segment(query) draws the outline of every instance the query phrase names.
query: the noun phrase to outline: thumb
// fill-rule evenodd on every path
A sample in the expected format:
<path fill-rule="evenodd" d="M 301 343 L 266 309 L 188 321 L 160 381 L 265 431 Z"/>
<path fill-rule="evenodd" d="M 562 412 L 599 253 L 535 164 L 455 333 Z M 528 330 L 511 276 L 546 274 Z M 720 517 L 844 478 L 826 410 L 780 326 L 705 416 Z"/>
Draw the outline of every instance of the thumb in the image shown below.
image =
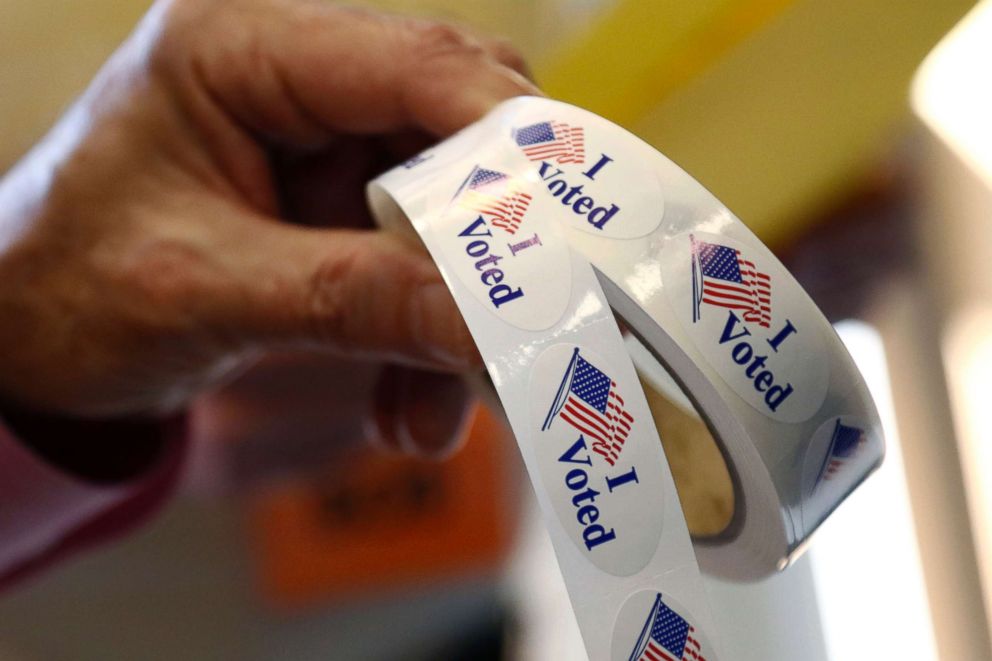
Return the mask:
<path fill-rule="evenodd" d="M 425 253 L 389 233 L 375 230 L 331 230 L 261 222 L 239 249 L 239 293 L 215 307 L 225 318 L 218 320 L 247 341 L 271 348 L 319 348 L 356 357 L 367 357 L 450 371 L 466 370 L 482 364 L 477 349 L 449 291 L 435 265 Z"/>

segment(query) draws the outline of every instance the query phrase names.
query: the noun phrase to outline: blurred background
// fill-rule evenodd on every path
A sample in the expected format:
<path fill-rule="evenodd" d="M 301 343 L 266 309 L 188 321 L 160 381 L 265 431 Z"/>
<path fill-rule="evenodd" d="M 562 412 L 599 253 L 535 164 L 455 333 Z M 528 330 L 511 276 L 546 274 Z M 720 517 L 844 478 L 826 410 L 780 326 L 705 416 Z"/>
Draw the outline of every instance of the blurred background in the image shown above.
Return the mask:
<path fill-rule="evenodd" d="M 808 553 L 785 573 L 753 585 L 706 580 L 727 658 L 747 661 L 992 660 L 992 452 L 990 448 L 992 384 L 992 3 L 963 0 L 522 0 L 381 0 L 373 6 L 458 20 L 509 38 L 526 53 L 547 93 L 598 112 L 647 139 L 707 186 L 773 247 L 834 323 L 870 383 L 888 432 L 888 461 L 818 532 Z M 298 407 L 296 422 L 311 426 L 305 443 L 292 425 L 265 430 L 277 445 L 250 438 L 215 439 L 196 448 L 181 493 L 154 522 L 115 545 L 90 553 L 0 596 L 0 661 L 178 659 L 514 660 L 585 659 L 563 587 L 512 440 L 493 414 L 479 408 L 464 452 L 440 466 L 355 452 L 299 475 L 277 469 L 294 457 L 309 457 L 322 419 L 301 413 L 322 403 L 288 377 L 245 386 L 259 408 L 278 397 Z M 148 7 L 142 0 L 3 0 L 0 34 L 0 172 L 10 166 L 45 132 Z"/>

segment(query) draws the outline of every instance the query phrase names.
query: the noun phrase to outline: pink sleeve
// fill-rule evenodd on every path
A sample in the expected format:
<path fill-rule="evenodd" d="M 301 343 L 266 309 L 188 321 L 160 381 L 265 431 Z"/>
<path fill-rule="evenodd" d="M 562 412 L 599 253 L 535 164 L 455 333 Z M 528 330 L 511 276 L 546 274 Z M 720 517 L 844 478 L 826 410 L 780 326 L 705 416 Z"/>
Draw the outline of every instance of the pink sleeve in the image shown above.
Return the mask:
<path fill-rule="evenodd" d="M 171 421 L 150 428 L 164 441 L 161 452 L 152 468 L 129 480 L 104 484 L 89 482 L 56 467 L 39 456 L 0 422 L 0 589 L 59 560 L 69 554 L 113 537 L 130 528 L 156 510 L 172 491 L 180 471 L 185 442 L 183 421 Z"/>

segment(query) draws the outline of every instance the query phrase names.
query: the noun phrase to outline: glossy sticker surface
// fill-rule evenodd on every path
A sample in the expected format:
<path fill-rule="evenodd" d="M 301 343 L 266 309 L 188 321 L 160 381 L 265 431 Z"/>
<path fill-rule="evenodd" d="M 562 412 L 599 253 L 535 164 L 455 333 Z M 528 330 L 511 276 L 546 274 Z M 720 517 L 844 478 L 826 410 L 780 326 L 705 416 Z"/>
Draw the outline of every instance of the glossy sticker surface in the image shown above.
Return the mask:
<path fill-rule="evenodd" d="M 535 363 L 530 392 L 533 439 L 541 475 L 559 521 L 581 553 L 600 569 L 615 575 L 630 575 L 642 569 L 654 555 L 661 534 L 664 500 L 656 449 L 650 446 L 659 442 L 651 425 L 645 425 L 640 411 L 626 401 L 624 393 L 639 385 L 616 382 L 618 372 L 592 349 L 571 344 L 557 344 L 544 351 Z"/>
<path fill-rule="evenodd" d="M 497 166 L 485 167 L 478 165 L 467 170 L 465 179 L 445 213 L 431 228 L 445 257 L 442 263 L 447 270 L 455 275 L 485 308 L 509 324 L 525 330 L 544 330 L 554 325 L 561 317 L 568 305 L 572 282 L 568 246 L 560 241 L 545 241 L 547 224 L 554 215 L 548 208 L 553 202 L 544 195 L 536 195 L 528 179 L 510 174 Z"/>
<path fill-rule="evenodd" d="M 664 215 L 664 202 L 660 184 L 649 168 L 645 168 L 638 149 L 622 149 L 624 142 L 615 140 L 615 129 L 584 114 L 562 112 L 558 114 L 531 115 L 525 112 L 510 129 L 511 138 L 522 155 L 533 163 L 541 186 L 546 188 L 561 211 L 559 220 L 567 225 L 592 234 L 609 238 L 635 238 L 649 234 L 657 228 Z"/>
<path fill-rule="evenodd" d="M 829 367 L 825 353 L 820 320 L 809 316 L 809 306 L 794 280 L 764 251 L 726 236 L 695 232 L 683 234 L 668 242 L 661 259 L 664 288 L 678 320 L 706 360 L 738 395 L 759 412 L 779 422 L 800 422 L 811 417 L 822 405 L 828 389 Z"/>

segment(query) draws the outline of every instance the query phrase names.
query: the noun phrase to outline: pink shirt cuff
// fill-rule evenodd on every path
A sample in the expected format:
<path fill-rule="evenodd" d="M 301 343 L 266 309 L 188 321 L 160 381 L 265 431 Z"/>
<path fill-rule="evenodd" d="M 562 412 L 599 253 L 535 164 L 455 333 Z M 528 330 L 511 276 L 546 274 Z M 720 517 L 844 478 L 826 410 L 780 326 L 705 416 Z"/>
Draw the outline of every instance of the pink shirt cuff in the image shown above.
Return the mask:
<path fill-rule="evenodd" d="M 110 538 L 133 526 L 156 510 L 173 490 L 180 471 L 185 443 L 185 421 L 173 420 L 149 427 L 165 441 L 162 452 L 154 467 L 131 480 L 109 484 L 92 483 L 63 471 L 44 460 L 15 437 L 9 428 L 0 423 L 0 588 L 55 562 L 69 554 Z M 134 441 L 147 442 L 148 438 Z"/>

